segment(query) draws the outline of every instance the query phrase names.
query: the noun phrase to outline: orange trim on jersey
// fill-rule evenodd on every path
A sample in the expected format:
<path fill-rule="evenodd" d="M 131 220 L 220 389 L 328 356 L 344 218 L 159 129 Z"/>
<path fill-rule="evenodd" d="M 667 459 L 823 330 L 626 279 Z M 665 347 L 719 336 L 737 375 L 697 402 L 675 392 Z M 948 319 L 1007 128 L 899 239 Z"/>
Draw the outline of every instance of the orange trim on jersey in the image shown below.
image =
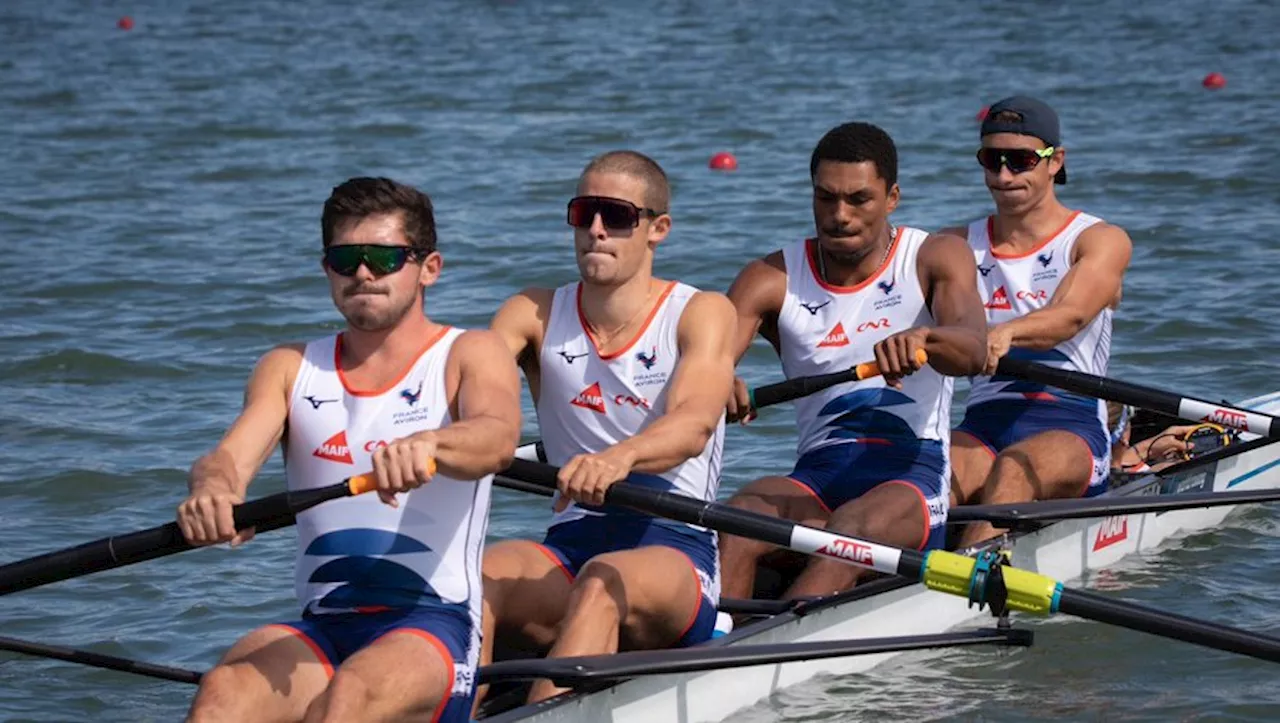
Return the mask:
<path fill-rule="evenodd" d="M 556 554 L 543 544 L 529 541 L 530 543 L 551 559 L 551 560 L 566 576 L 570 584 L 574 583 L 575 577 L 564 564 Z"/>
<path fill-rule="evenodd" d="M 669 295 L 676 285 L 676 281 L 671 281 L 662 292 L 640 328 L 629 342 L 619 349 L 607 355 L 601 353 L 594 335 L 590 331 L 582 306 L 582 291 L 583 285 L 579 281 L 576 297 L 577 310 L 581 326 L 590 341 L 598 357 L 603 361 L 610 361 L 629 351 L 643 336 Z"/>
<path fill-rule="evenodd" d="M 1050 235 L 1039 241 L 1030 249 L 1021 253 L 1005 253 L 997 252 L 994 247 L 994 216 L 988 216 L 987 222 L 988 246 L 992 256 L 998 259 L 1017 259 L 1024 258 L 1036 253 L 1063 233 L 1076 219 L 1082 212 L 1078 210 L 1072 212 L 1064 224 Z"/>
<path fill-rule="evenodd" d="M 830 515 L 832 511 L 815 491 L 803 482 L 791 477 L 784 477 L 793 483 L 811 496 L 828 515 Z"/>
<path fill-rule="evenodd" d="M 832 293 L 843 294 L 853 293 L 861 290 L 877 279 L 891 264 L 894 256 L 905 231 L 906 227 L 899 227 L 889 250 L 880 266 L 866 279 L 854 286 L 839 286 L 830 284 L 823 280 L 818 272 L 815 259 L 818 251 L 816 239 L 806 239 L 805 246 L 805 254 L 812 277 L 820 287 Z"/>
<path fill-rule="evenodd" d="M 318 644 L 307 635 L 300 630 L 292 626 L 285 624 L 274 624 L 267 627 L 272 627 L 279 628 L 293 635 L 307 646 L 322 666 L 328 679 L 332 679 L 334 675 L 334 668 L 331 662 Z"/>
<path fill-rule="evenodd" d="M 338 334 L 335 344 L 335 368 L 340 381 L 346 393 L 359 397 L 369 397 L 378 396 L 386 393 L 401 382 L 412 370 L 421 359 L 452 327 L 443 325 L 440 330 L 425 343 L 421 350 L 396 378 L 379 389 L 370 391 L 356 390 L 349 383 L 341 363 L 341 356 L 343 333 Z"/>
<path fill-rule="evenodd" d="M 922 491 L 916 486 L 908 482 L 901 480 L 892 480 L 881 484 L 884 485 L 901 485 L 907 487 L 915 493 L 920 503 L 923 516 L 924 528 L 923 535 L 920 541 L 916 547 L 917 550 L 923 550 L 925 546 L 928 542 L 931 528 L 929 508 L 925 497 Z"/>
<path fill-rule="evenodd" d="M 452 655 L 448 649 L 438 637 L 421 629 L 405 627 L 393 629 L 383 636 L 399 633 L 411 634 L 419 637 L 436 648 L 436 651 L 444 661 L 447 669 L 445 690 L 432 718 L 430 723 L 438 723 L 450 701 L 453 696 L 453 690 L 455 678 L 455 663 Z"/>

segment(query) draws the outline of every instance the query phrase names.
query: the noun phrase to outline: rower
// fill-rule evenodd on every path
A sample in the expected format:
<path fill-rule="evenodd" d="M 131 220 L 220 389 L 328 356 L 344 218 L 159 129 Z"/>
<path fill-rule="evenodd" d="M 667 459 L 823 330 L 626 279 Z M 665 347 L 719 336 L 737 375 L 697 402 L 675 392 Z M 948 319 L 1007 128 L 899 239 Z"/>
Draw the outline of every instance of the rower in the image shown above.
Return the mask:
<path fill-rule="evenodd" d="M 322 213 L 323 263 L 334 303 L 346 321 L 344 332 L 307 343 L 279 345 L 262 356 L 247 385 L 244 408 L 216 448 L 193 464 L 189 497 L 179 506 L 177 520 L 186 539 L 197 545 L 246 542 L 253 530 L 235 531 L 232 510 L 278 442 L 284 441 L 286 482 L 290 490 L 329 486 L 371 466 L 377 478 L 377 495 L 334 500 L 297 515 L 296 591 L 302 608 L 301 620 L 258 628 L 239 640 L 202 680 L 188 718 L 193 721 L 469 720 L 478 655 L 481 595 L 479 562 L 487 523 L 492 474 L 510 464 L 519 435 L 519 375 L 499 336 L 489 331 L 464 331 L 430 320 L 423 311 L 424 288 L 435 283 L 442 268 L 430 198 L 416 189 L 385 178 L 353 178 L 333 189 Z"/>
<path fill-rule="evenodd" d="M 854 384 L 841 384 L 796 401 L 799 459 L 790 474 L 757 479 L 731 498 L 729 505 L 902 547 L 924 550 L 943 546 L 950 479 L 946 447 L 954 376 L 979 372 L 985 357 L 985 324 L 972 256 L 962 238 L 891 225 L 889 218 L 899 201 L 896 146 L 888 134 L 870 123 L 848 123 L 830 130 L 813 149 L 810 166 L 816 238 L 799 240 L 745 266 L 728 292 L 739 314 L 734 356 L 741 359 L 757 332 L 774 346 L 787 378 L 836 372 L 874 358 L 885 375 Z M 758 563 L 775 546 L 735 536 L 720 536 L 724 596 L 751 598 Z M 864 571 L 833 561 L 814 557 L 785 594 L 791 599 L 850 588 Z M 746 387 L 736 379 L 729 418 L 750 419 Z M 928 353 L 928 366 L 922 366 L 916 356 L 921 348 Z"/>
<path fill-rule="evenodd" d="M 543 650 L 552 658 L 696 644 L 712 637 L 718 599 L 715 536 L 708 530 L 601 505 L 609 487 L 620 480 L 713 502 L 718 491 L 724 426 L 724 401 L 732 389 L 734 308 L 723 295 L 652 277 L 653 255 L 671 229 L 669 185 L 665 173 L 655 161 L 634 151 L 613 151 L 592 159 L 579 178 L 576 195 L 567 205 L 581 280 L 555 289 L 528 288 L 506 301 L 492 322 L 525 372 L 535 403 L 547 461 L 562 467 L 550 526 L 543 541 L 515 540 L 492 545 L 485 553 L 485 621 L 483 662 L 491 660 L 494 635 Z M 550 680 L 539 680 L 529 690 L 533 703 L 561 692 Z"/>
<path fill-rule="evenodd" d="M 1097 375 L 1105 375 L 1109 358 L 1113 311 L 1120 302 L 1123 277 L 1131 255 L 1131 242 L 1125 231 L 1094 216 L 1065 207 L 1055 196 L 1054 185 L 1066 182 L 1065 151 L 1061 144 L 1058 116 L 1047 104 L 1019 95 L 992 104 L 980 130 L 981 146 L 977 155 L 997 213 L 953 231 L 966 237 L 978 264 L 979 283 L 990 326 L 984 376 L 973 378 L 964 419 L 952 436 L 953 504 L 1026 502 L 1032 500 L 1094 496 L 1106 490 L 1110 465 L 1106 413 L 1103 401 L 992 373 L 1004 355 Z M 989 523 L 973 523 L 960 535 L 961 546 L 975 544 L 998 534 Z"/>
<path fill-rule="evenodd" d="M 1156 426 L 1156 433 L 1138 437 L 1138 441 L 1132 441 L 1136 431 L 1134 421 L 1138 413 L 1132 407 L 1114 402 L 1106 402 L 1108 421 L 1112 474 L 1135 474 L 1157 471 L 1236 441 L 1238 434 L 1219 425 L 1206 422 L 1195 424 L 1174 424 L 1164 427 Z"/>

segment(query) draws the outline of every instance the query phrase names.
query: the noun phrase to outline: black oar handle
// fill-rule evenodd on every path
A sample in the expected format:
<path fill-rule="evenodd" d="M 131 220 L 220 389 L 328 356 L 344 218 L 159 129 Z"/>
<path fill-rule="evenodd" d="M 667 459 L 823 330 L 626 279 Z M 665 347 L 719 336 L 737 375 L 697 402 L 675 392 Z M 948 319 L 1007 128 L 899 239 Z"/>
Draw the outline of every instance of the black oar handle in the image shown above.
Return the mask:
<path fill-rule="evenodd" d="M 1005 357 L 998 363 L 997 374 L 1020 378 L 1088 396 L 1144 408 L 1193 422 L 1208 422 L 1269 437 L 1280 436 L 1280 417 L 1195 398 L 1183 396 L 1158 389 L 1070 370 L 1057 369 L 1033 362 Z"/>
<path fill-rule="evenodd" d="M 72 547 L 0 566 L 0 596 L 80 576 L 175 554 L 192 548 L 175 521 L 133 533 L 104 538 Z M 236 506 L 232 512 L 237 530 L 264 525 L 275 529 L 292 523 L 292 515 L 323 502 L 373 489 L 377 484 L 370 475 L 359 475 L 334 485 L 308 490 L 278 493 Z"/>
<path fill-rule="evenodd" d="M 749 391 L 749 401 L 752 408 L 757 409 L 802 398 L 841 383 L 861 381 L 882 374 L 876 361 L 862 363 L 842 371 L 824 374 L 798 377 L 781 382 L 763 386 Z M 922 349 L 916 349 L 916 359 L 922 366 L 928 362 L 928 354 Z"/>

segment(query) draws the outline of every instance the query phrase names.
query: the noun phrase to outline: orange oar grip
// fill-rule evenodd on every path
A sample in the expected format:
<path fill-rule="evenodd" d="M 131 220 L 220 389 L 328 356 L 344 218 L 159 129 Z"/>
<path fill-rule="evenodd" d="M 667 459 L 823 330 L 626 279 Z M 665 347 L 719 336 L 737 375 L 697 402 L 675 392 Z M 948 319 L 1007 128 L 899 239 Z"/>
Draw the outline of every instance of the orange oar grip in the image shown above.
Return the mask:
<path fill-rule="evenodd" d="M 350 477 L 348 481 L 348 489 L 351 495 L 359 495 L 364 493 L 373 491 L 377 489 L 377 477 L 371 472 Z M 429 474 L 434 475 L 437 470 L 436 460 L 432 459 L 428 459 L 428 468 Z"/>
<path fill-rule="evenodd" d="M 877 363 L 873 361 L 860 364 L 855 368 L 857 379 L 861 380 L 880 375 L 881 371 Z M 916 354 L 917 361 L 922 365 L 926 364 L 928 360 L 928 356 L 924 349 L 917 349 Z"/>

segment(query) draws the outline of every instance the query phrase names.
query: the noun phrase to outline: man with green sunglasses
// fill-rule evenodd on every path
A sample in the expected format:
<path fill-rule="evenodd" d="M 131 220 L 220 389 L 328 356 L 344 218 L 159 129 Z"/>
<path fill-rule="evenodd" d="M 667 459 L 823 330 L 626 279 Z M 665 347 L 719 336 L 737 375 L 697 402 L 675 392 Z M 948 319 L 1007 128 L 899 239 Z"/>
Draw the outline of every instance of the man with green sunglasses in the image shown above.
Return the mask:
<path fill-rule="evenodd" d="M 332 298 L 347 324 L 342 332 L 303 344 L 284 344 L 265 353 L 249 380 L 243 410 L 216 448 L 192 466 L 189 498 L 179 506 L 178 524 L 193 545 L 247 541 L 253 530 L 236 531 L 231 510 L 278 443 L 282 443 L 289 490 L 330 486 L 372 468 L 378 493 L 332 501 L 297 515 L 296 591 L 301 605 L 301 619 L 256 629 L 237 642 L 202 680 L 189 717 L 192 721 L 341 720 L 469 720 L 479 648 L 481 601 L 479 562 L 487 523 L 492 475 L 511 463 L 520 430 L 519 375 L 502 339 L 491 331 L 464 331 L 433 321 L 424 312 L 424 293 L 438 278 L 442 267 L 430 198 L 416 189 L 385 178 L 354 178 L 333 189 L 322 214 L 323 262 Z"/>
<path fill-rule="evenodd" d="M 951 436 L 952 505 L 1006 503 L 1098 495 L 1108 488 L 1110 447 L 1106 410 L 1102 401 L 1008 377 L 991 376 L 1004 355 L 1097 375 L 1105 375 L 1109 358 L 1113 311 L 1120 302 L 1123 277 L 1131 256 L 1131 241 L 1123 229 L 1060 203 L 1054 189 L 1068 180 L 1057 115 L 1044 101 L 1016 95 L 991 105 L 981 127 L 977 158 L 996 207 L 995 214 L 947 232 L 966 238 L 976 258 L 979 288 L 988 318 L 988 353 L 983 376 L 972 377 L 964 420 Z M 989 523 L 976 523 L 966 527 L 959 544 L 968 546 L 999 534 Z"/>

